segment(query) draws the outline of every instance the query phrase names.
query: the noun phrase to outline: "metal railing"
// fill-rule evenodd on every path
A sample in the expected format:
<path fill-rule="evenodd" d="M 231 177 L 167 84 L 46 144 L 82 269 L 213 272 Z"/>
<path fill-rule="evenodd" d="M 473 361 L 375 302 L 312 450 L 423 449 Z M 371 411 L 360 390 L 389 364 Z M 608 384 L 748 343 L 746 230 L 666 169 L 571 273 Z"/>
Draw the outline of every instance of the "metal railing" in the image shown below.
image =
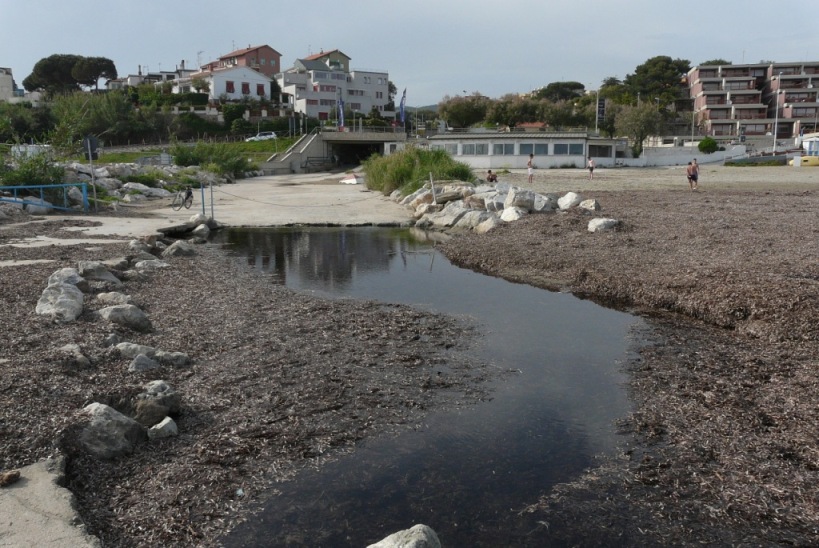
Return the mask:
<path fill-rule="evenodd" d="M 69 204 L 68 194 L 69 188 L 81 187 L 83 211 L 87 214 L 89 210 L 88 189 L 88 183 L 76 183 L 74 184 L 40 185 L 0 186 L 0 202 L 19 204 L 24 208 L 29 205 L 58 210 L 71 211 L 75 210 Z M 53 204 L 45 199 L 46 194 L 51 191 L 61 191 L 62 197 L 62 206 Z M 40 194 L 38 202 L 31 194 L 34 193 Z"/>

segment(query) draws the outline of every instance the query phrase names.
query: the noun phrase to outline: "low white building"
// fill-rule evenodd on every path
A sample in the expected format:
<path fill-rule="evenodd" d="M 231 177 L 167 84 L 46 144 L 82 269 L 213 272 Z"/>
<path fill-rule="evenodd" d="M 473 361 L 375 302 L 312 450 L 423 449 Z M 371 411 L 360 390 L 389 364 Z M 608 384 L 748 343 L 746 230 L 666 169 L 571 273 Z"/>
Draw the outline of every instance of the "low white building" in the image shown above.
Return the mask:
<path fill-rule="evenodd" d="M 446 151 L 457 160 L 467 164 L 476 169 L 525 169 L 531 153 L 534 164 L 538 169 L 575 167 L 580 168 L 586 167 L 587 157 L 592 157 L 598 166 L 614 166 L 624 154 L 627 144 L 625 140 L 604 138 L 593 133 L 581 132 L 515 131 L 466 130 L 448 132 L 429 137 L 429 149 L 441 149 Z"/>

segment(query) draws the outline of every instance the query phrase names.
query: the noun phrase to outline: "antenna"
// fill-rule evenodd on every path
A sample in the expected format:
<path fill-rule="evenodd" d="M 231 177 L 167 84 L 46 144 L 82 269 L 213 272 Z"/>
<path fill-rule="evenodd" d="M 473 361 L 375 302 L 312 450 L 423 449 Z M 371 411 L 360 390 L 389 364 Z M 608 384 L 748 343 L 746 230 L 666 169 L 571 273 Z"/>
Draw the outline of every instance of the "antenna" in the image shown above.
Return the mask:
<path fill-rule="evenodd" d="M 202 50 L 201 50 L 197 52 L 197 69 L 200 68 L 201 68 L 201 54 L 205 52 Z"/>

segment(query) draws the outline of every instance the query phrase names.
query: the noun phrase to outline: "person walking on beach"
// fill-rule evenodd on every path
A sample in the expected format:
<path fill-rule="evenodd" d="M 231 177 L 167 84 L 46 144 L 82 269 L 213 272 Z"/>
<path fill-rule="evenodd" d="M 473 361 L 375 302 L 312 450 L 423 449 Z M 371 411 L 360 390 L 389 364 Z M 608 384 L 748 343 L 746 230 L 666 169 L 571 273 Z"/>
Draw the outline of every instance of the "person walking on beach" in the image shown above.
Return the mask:
<path fill-rule="evenodd" d="M 589 172 L 589 180 L 593 180 L 593 174 L 595 167 L 595 163 L 592 157 L 588 157 L 587 167 Z"/>
<path fill-rule="evenodd" d="M 695 190 L 693 176 L 694 168 L 693 163 L 689 161 L 687 166 L 686 169 L 687 180 L 691 191 Z"/>
<path fill-rule="evenodd" d="M 528 183 L 531 185 L 533 182 L 534 165 L 533 162 L 533 155 L 534 154 L 530 153 L 528 163 L 527 161 L 528 177 Z"/>
<path fill-rule="evenodd" d="M 691 163 L 690 177 L 690 181 L 692 184 L 692 190 L 698 190 L 698 183 L 699 167 L 695 158 Z"/>

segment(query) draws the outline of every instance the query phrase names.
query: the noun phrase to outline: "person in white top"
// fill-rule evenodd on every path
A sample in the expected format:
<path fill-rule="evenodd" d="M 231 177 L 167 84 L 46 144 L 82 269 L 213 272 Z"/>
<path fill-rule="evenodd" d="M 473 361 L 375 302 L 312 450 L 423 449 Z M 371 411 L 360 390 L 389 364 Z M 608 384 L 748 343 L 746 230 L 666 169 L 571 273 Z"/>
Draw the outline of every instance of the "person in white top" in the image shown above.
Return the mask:
<path fill-rule="evenodd" d="M 533 163 L 533 155 L 534 154 L 530 153 L 528 163 L 527 161 L 528 177 L 528 183 L 531 184 L 533 183 L 534 164 Z"/>

